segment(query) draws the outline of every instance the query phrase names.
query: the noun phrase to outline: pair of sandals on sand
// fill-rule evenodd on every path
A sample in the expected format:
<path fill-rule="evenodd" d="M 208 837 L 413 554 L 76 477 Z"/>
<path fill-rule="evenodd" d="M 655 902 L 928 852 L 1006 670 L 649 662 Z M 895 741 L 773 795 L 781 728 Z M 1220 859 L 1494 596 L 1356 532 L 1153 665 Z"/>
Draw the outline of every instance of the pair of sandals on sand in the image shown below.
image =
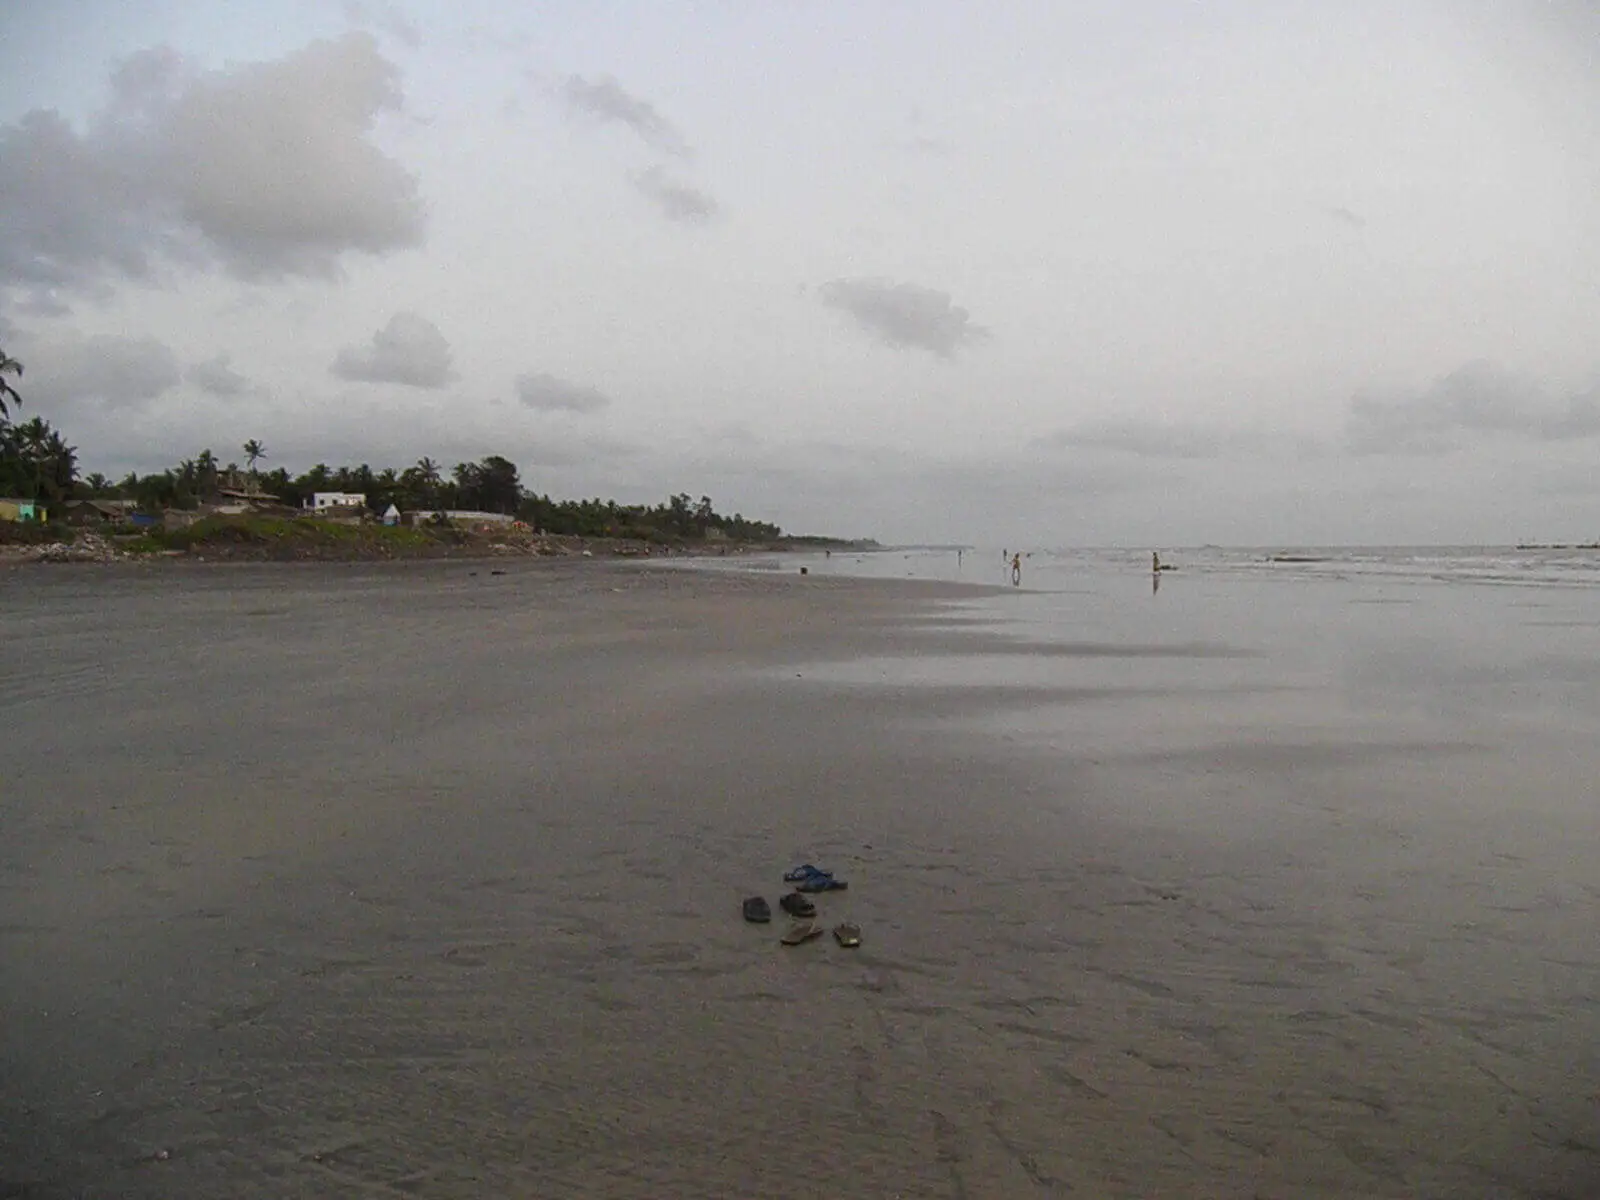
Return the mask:
<path fill-rule="evenodd" d="M 798 945 L 820 936 L 825 929 L 813 919 L 816 914 L 815 903 L 805 894 L 844 889 L 849 885 L 834 878 L 832 873 L 810 864 L 806 864 L 785 873 L 784 881 L 795 885 L 795 890 L 780 899 L 779 906 L 796 920 L 780 940 L 786 946 Z M 756 896 L 744 900 L 743 913 L 746 920 L 755 923 L 768 923 L 771 919 L 771 909 L 764 897 Z M 833 929 L 834 939 L 844 948 L 855 948 L 861 945 L 861 929 L 854 922 L 842 922 Z"/>

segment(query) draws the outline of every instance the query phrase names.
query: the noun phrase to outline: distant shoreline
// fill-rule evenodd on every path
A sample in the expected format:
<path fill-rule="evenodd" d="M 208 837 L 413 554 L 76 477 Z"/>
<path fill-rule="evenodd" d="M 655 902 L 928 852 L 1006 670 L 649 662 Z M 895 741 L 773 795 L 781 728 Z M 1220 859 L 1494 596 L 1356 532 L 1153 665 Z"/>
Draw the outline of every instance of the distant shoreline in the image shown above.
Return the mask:
<path fill-rule="evenodd" d="M 515 559 L 519 558 L 673 558 L 877 548 L 871 543 L 807 536 L 756 541 L 670 538 L 655 540 L 538 533 L 513 527 L 468 529 L 452 526 L 390 526 L 368 523 L 230 516 L 207 518 L 182 528 L 111 532 L 91 526 L 68 530 L 46 527 L 20 535 L 15 527 L 0 545 L 0 565 L 238 562 L 357 562 Z"/>

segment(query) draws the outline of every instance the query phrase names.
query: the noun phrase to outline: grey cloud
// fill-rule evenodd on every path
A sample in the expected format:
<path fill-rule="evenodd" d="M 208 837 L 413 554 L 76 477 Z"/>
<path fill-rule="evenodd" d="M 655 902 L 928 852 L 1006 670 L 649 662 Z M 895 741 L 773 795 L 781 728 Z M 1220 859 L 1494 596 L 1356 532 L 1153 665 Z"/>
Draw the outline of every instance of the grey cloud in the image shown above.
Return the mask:
<path fill-rule="evenodd" d="M 28 366 L 26 399 L 30 410 L 52 419 L 53 413 L 97 406 L 109 409 L 129 409 L 143 407 L 177 385 L 182 377 L 177 357 L 165 343 L 151 337 L 127 338 L 110 335 L 93 335 L 43 343 L 28 342 L 17 354 Z"/>
<path fill-rule="evenodd" d="M 1217 459 L 1243 455 L 1280 454 L 1313 455 L 1321 448 L 1315 439 L 1257 429 L 1187 423 L 1170 424 L 1132 419 L 1084 423 L 1038 439 L 1036 444 L 1044 447 L 1103 450 L 1143 457 L 1177 459 Z"/>
<path fill-rule="evenodd" d="M 1443 377 L 1415 396 L 1358 395 L 1350 400 L 1345 428 L 1347 449 L 1358 455 L 1391 454 L 1438 455 L 1459 447 L 1463 435 L 1499 434 L 1544 441 L 1572 440 L 1600 436 L 1600 385 L 1560 399 L 1553 398 L 1535 381 L 1482 361 L 1471 363 Z"/>
<path fill-rule="evenodd" d="M 720 209 L 716 200 L 707 193 L 674 180 L 659 167 L 653 167 L 632 177 L 635 187 L 647 198 L 670 220 L 685 223 L 702 224 L 711 220 Z"/>
<path fill-rule="evenodd" d="M 896 283 L 880 279 L 837 279 L 822 285 L 818 291 L 824 303 L 847 313 L 865 330 L 894 348 L 921 348 L 941 357 L 950 358 L 957 350 L 986 338 L 989 331 L 971 323 L 967 309 L 953 305 L 950 294 L 911 283 Z"/>
<path fill-rule="evenodd" d="M 1352 229 L 1362 229 L 1366 227 L 1367 223 L 1366 219 L 1350 209 L 1342 206 L 1328 208 L 1327 212 L 1330 217 Z"/>
<path fill-rule="evenodd" d="M 113 101 L 80 132 L 54 111 L 35 110 L 0 130 L 0 207 L 9 217 L 0 227 L 0 275 L 14 287 L 86 290 L 116 278 L 150 279 L 165 265 L 218 263 L 231 274 L 249 280 L 290 276 L 337 277 L 341 255 L 353 251 L 380 254 L 420 244 L 425 220 L 414 177 L 370 141 L 376 119 L 402 108 L 397 69 L 380 54 L 370 34 L 354 33 L 334 41 L 319 41 L 278 60 L 201 72 L 169 48 L 146 50 L 122 62 L 112 77 Z"/>
<path fill-rule="evenodd" d="M 615 80 L 607 78 L 592 83 L 577 75 L 572 75 L 563 84 L 562 93 L 571 107 L 603 122 L 616 122 L 630 129 L 647 144 L 661 151 L 680 157 L 687 157 L 692 153 L 681 133 L 651 103 L 624 90 Z"/>
<path fill-rule="evenodd" d="M 151 255 L 168 248 L 177 237 L 163 219 L 150 188 L 146 166 L 118 140 L 103 133 L 82 138 L 57 112 L 37 110 L 25 114 L 18 123 L 0 127 L 0 209 L 7 217 L 0 225 L 0 279 L 32 289 L 78 288 L 108 273 L 142 280 L 151 273 Z"/>
<path fill-rule="evenodd" d="M 210 359 L 192 365 L 185 373 L 185 380 L 211 395 L 222 397 L 231 397 L 245 394 L 253 390 L 249 380 L 231 368 L 229 354 L 222 353 Z"/>
<path fill-rule="evenodd" d="M 573 383 L 547 373 L 529 373 L 517 376 L 515 386 L 518 400 L 525 407 L 540 411 L 565 411 L 579 413 L 595 413 L 609 406 L 611 399 L 593 387 Z"/>
<path fill-rule="evenodd" d="M 434 324 L 416 313 L 400 312 L 394 315 L 385 327 L 375 332 L 367 345 L 344 348 L 339 351 L 330 367 L 334 375 L 352 381 L 399 384 L 421 388 L 441 388 L 455 379 L 449 343 Z"/>
<path fill-rule="evenodd" d="M 1565 440 L 1586 438 L 1600 435 L 1600 383 L 1585 391 L 1571 396 L 1544 418 L 1539 426 L 1537 436 L 1544 440 Z"/>

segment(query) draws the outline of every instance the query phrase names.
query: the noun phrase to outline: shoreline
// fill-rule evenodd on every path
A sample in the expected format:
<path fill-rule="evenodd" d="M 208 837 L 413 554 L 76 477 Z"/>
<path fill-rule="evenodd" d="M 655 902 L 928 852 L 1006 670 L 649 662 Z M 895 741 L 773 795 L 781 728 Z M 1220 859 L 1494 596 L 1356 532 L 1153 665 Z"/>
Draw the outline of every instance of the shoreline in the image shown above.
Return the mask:
<path fill-rule="evenodd" d="M 734 557 L 755 554 L 813 553 L 822 547 L 761 542 L 662 543 L 632 539 L 522 533 L 466 533 L 342 527 L 337 535 L 318 539 L 277 536 L 236 536 L 241 527 L 229 525 L 185 545 L 173 546 L 151 535 L 120 535 L 112 538 L 92 530 L 81 531 L 73 542 L 0 542 L 0 567 L 76 563 L 104 565 L 174 562 L 355 562 L 586 558 L 652 560 Z M 311 531 L 325 534 L 334 526 Z"/>

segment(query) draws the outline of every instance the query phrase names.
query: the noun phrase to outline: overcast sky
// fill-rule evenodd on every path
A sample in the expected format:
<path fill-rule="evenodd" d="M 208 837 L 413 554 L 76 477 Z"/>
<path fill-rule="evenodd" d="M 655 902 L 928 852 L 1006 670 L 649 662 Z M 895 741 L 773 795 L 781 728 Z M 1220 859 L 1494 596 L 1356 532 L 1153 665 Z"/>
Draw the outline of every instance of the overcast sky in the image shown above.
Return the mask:
<path fill-rule="evenodd" d="M 1014 545 L 1493 541 L 1600 537 L 1600 12 L 1587 0 L 1114 0 L 617 2 L 54 0 L 0 3 L 0 342 L 26 365 L 23 399 L 78 445 L 85 468 L 115 474 L 164 466 L 208 446 L 227 462 L 248 437 L 266 442 L 269 466 L 510 456 L 539 491 L 653 501 L 680 489 L 798 530 Z"/>

